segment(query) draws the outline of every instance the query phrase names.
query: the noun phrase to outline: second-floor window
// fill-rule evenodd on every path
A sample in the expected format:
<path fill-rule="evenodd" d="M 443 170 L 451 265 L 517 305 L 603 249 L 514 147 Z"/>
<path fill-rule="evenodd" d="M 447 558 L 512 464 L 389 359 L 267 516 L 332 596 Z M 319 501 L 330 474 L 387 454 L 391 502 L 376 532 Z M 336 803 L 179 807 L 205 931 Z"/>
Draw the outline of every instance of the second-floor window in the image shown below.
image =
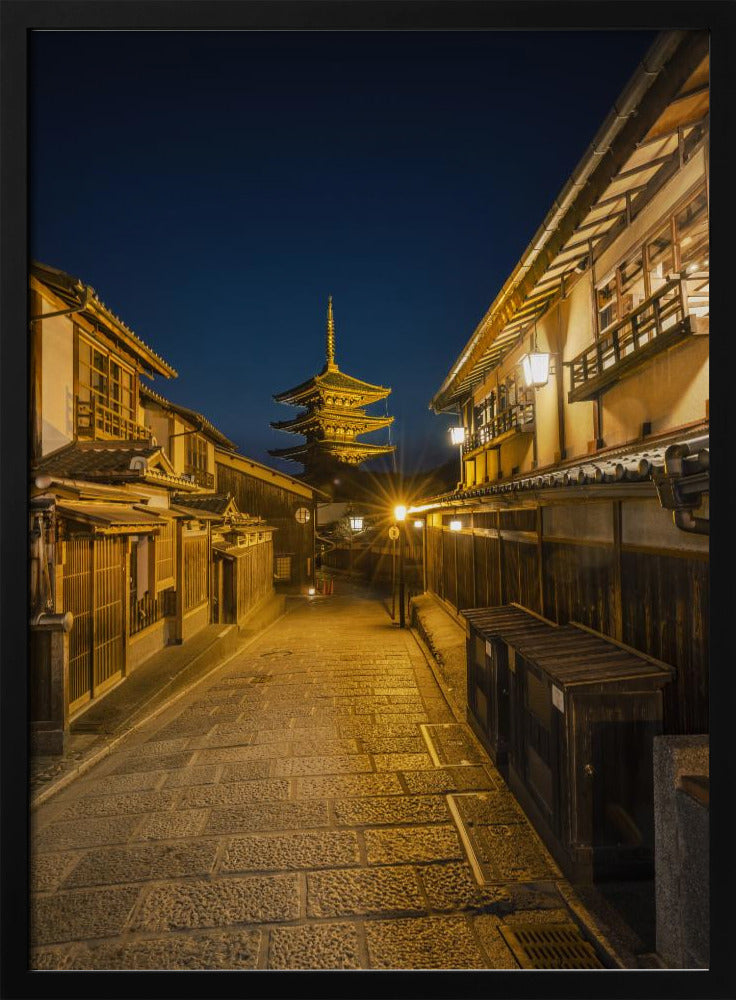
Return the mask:
<path fill-rule="evenodd" d="M 204 438 L 196 434 L 192 434 L 186 437 L 185 472 L 188 474 L 207 473 L 207 445 Z"/>
<path fill-rule="evenodd" d="M 645 300 L 654 295 L 673 278 L 683 278 L 689 311 L 698 315 L 708 315 L 709 277 L 708 219 L 705 188 L 701 187 L 684 205 L 663 222 L 659 229 L 644 242 L 633 250 L 605 281 L 596 287 L 596 301 L 599 334 L 636 310 Z"/>
<path fill-rule="evenodd" d="M 105 349 L 80 334 L 78 342 L 78 365 L 77 369 L 78 393 L 80 401 L 92 404 L 93 402 L 107 408 L 111 413 L 130 421 L 134 421 L 136 416 L 134 373 Z"/>

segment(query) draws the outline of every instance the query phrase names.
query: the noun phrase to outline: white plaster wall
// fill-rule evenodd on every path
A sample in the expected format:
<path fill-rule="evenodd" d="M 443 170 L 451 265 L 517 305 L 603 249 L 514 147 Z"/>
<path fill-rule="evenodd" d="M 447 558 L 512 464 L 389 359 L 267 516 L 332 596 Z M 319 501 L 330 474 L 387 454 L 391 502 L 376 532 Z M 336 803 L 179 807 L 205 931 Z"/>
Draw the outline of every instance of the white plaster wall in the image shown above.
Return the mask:
<path fill-rule="evenodd" d="M 47 454 L 72 441 L 74 430 L 74 403 L 73 392 L 74 382 L 73 359 L 73 321 L 68 317 L 59 316 L 42 321 L 42 454 Z M 52 312 L 60 308 L 42 297 L 43 312 Z"/>

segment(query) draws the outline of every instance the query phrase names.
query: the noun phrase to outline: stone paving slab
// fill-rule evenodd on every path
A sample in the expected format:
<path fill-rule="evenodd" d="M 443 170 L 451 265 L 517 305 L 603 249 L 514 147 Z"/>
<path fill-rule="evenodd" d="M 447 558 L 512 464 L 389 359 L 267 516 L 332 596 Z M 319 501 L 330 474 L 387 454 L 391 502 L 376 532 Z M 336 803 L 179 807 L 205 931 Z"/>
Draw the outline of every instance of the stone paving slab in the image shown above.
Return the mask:
<path fill-rule="evenodd" d="M 397 774 L 388 773 L 384 774 L 369 773 L 367 774 L 335 775 L 302 777 L 296 779 L 296 793 L 298 798 L 310 800 L 316 798 L 333 798 L 353 796 L 379 796 L 404 793 Z"/>
<path fill-rule="evenodd" d="M 212 810 L 203 832 L 214 834 L 263 831 L 294 830 L 327 826 L 329 822 L 326 802 L 310 801 L 301 802 L 281 802 L 265 801 L 260 803 L 258 807 L 227 808 Z"/>
<path fill-rule="evenodd" d="M 331 868 L 360 864 L 360 852 L 356 833 L 347 831 L 321 831 L 317 832 L 294 832 L 284 835 L 268 835 L 231 838 L 219 867 L 222 872 L 279 871 Z"/>
<path fill-rule="evenodd" d="M 181 804 L 191 807 L 222 807 L 242 805 L 249 802 L 283 800 L 288 799 L 290 794 L 290 784 L 288 780 L 255 780 L 242 782 L 228 782 L 220 784 L 199 785 L 188 788 L 182 795 Z"/>
<path fill-rule="evenodd" d="M 147 890 L 132 922 L 132 929 L 157 932 L 179 929 L 191 929 L 209 927 L 224 927 L 240 924 L 295 920 L 299 915 L 299 883 L 294 875 L 278 875 L 243 878 L 231 877 L 208 881 L 195 879 L 185 882 L 170 882 Z"/>
<path fill-rule="evenodd" d="M 371 826 L 409 824 L 446 823 L 451 817 L 444 800 L 438 796 L 396 796 L 367 798 L 339 799 L 334 802 L 333 807 L 336 821 L 339 825 L 352 826 Z"/>
<path fill-rule="evenodd" d="M 64 888 L 73 888 L 165 879 L 193 875 L 205 875 L 213 870 L 218 848 L 215 841 L 184 841 L 176 844 L 149 844 L 119 848 L 113 847 L 90 851 L 81 856 L 71 872 L 63 881 Z"/>
<path fill-rule="evenodd" d="M 370 864 L 388 864 L 400 862 L 428 862 L 440 860 L 459 859 L 463 857 L 463 850 L 454 826 L 448 825 L 422 826 L 417 825 L 408 827 L 398 827 L 390 829 L 374 829 L 366 830 L 365 835 L 367 857 Z"/>
<path fill-rule="evenodd" d="M 294 927 L 273 927 L 270 932 L 268 963 L 269 969 L 359 969 L 364 967 L 358 928 L 352 923 L 335 922 Z"/>
<path fill-rule="evenodd" d="M 333 917 L 354 915 L 423 912 L 425 908 L 416 871 L 409 866 L 318 872 L 307 875 L 307 915 L 314 917 Z"/>
<path fill-rule="evenodd" d="M 103 889 L 98 889 L 62 892 L 49 896 L 38 897 L 33 908 L 31 920 L 31 940 L 34 945 L 112 936 L 121 932 L 129 918 L 140 892 L 137 887 L 116 887 L 108 886 Z"/>
<path fill-rule="evenodd" d="M 81 949 L 71 958 L 69 968 L 77 970 L 190 970 L 255 969 L 257 965 L 262 937 L 261 930 L 244 930 L 213 933 L 171 934 L 167 936 L 106 941 L 94 946 Z"/>
<path fill-rule="evenodd" d="M 366 924 L 366 935 L 372 969 L 482 969 L 488 967 L 488 961 L 465 918 L 460 916 L 452 917 L 438 917 L 373 921 Z"/>

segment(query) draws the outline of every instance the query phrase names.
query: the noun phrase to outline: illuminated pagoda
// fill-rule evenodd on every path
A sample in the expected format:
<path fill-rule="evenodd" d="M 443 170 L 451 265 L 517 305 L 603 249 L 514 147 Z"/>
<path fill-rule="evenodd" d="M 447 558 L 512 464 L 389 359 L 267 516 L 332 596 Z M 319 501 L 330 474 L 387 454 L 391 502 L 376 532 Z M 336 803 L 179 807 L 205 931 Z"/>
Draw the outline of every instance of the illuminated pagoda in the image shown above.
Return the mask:
<path fill-rule="evenodd" d="M 388 426 L 394 421 L 392 416 L 375 416 L 366 413 L 364 407 L 387 397 L 392 389 L 368 383 L 343 373 L 335 361 L 335 332 L 331 295 L 328 299 L 326 347 L 326 364 L 322 371 L 296 387 L 274 395 L 276 401 L 304 408 L 292 420 L 270 423 L 273 428 L 303 435 L 306 441 L 289 448 L 269 450 L 272 456 L 301 462 L 304 466 L 304 479 L 314 479 L 341 465 L 357 466 L 373 457 L 394 452 L 396 446 L 368 443 L 358 440 L 359 436 Z"/>

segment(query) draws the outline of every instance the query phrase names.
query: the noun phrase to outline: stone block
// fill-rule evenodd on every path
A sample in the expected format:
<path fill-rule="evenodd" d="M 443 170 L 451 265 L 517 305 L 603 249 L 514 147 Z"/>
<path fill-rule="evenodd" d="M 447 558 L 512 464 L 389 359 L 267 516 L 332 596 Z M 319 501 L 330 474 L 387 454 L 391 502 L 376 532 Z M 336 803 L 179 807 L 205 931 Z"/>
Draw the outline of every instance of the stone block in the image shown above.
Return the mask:
<path fill-rule="evenodd" d="M 423 912 L 425 907 L 414 868 L 407 866 L 389 868 L 349 870 L 310 873 L 307 877 L 307 912 L 309 917 L 332 917 L 369 914 Z"/>
<path fill-rule="evenodd" d="M 381 774 L 369 773 L 362 774 L 315 776 L 297 778 L 297 796 L 304 799 L 392 795 L 401 795 L 403 791 L 396 774 L 391 773 Z"/>
<path fill-rule="evenodd" d="M 119 934 L 125 926 L 132 911 L 140 891 L 138 887 L 107 887 L 100 889 L 73 891 L 38 897 L 32 900 L 30 919 L 32 944 L 37 945 L 68 941 L 80 941 Z"/>
<path fill-rule="evenodd" d="M 294 802 L 290 801 L 279 802 L 266 801 L 244 807 L 213 809 L 206 824 L 204 832 L 210 834 L 268 831 L 293 830 L 329 826 L 329 820 L 326 803 L 319 801 Z"/>
<path fill-rule="evenodd" d="M 428 862 L 440 860 L 451 860 L 463 858 L 463 851 L 454 827 L 449 825 L 412 826 L 389 829 L 366 830 L 364 835 L 366 844 L 367 857 L 370 864 L 386 864 L 406 862 Z"/>
<path fill-rule="evenodd" d="M 656 913 L 656 952 L 668 966 L 674 968 L 707 967 L 709 958 L 709 884 L 708 880 L 709 828 L 708 809 L 677 790 L 683 775 L 709 775 L 709 739 L 707 735 L 688 736 L 661 736 L 654 739 L 653 768 L 654 772 L 655 878 Z"/>
<path fill-rule="evenodd" d="M 366 935 L 371 967 L 377 969 L 479 969 L 487 967 L 487 962 L 466 919 L 461 916 L 440 916 L 386 921 L 373 921 L 366 924 Z"/>
<path fill-rule="evenodd" d="M 372 826 L 406 824 L 413 823 L 422 824 L 447 822 L 450 817 L 444 798 L 437 796 L 398 796 L 394 797 L 377 797 L 361 799 L 339 799 L 334 804 L 334 813 L 338 824 L 345 826 Z"/>
<path fill-rule="evenodd" d="M 246 878 L 226 877 L 210 880 L 197 879 L 151 887 L 146 893 L 137 911 L 133 924 L 134 929 L 155 932 L 213 927 L 225 927 L 229 925 L 294 920 L 299 916 L 299 886 L 297 876 L 278 875 Z"/>
<path fill-rule="evenodd" d="M 219 869 L 228 872 L 241 871 L 285 871 L 303 869 L 318 869 L 356 865 L 361 861 L 356 834 L 349 831 L 317 831 L 313 832 L 293 832 L 283 835 L 269 835 L 241 837 L 230 839 Z"/>
<path fill-rule="evenodd" d="M 217 851 L 217 842 L 204 840 L 171 844 L 147 844 L 122 848 L 102 848 L 86 852 L 64 882 L 65 888 L 165 879 L 208 874 L 213 868 Z"/>
<path fill-rule="evenodd" d="M 362 967 L 358 932 L 355 926 L 349 923 L 326 923 L 322 924 L 310 924 L 298 927 L 275 927 L 271 929 L 268 957 L 268 969 L 358 969 Z"/>

